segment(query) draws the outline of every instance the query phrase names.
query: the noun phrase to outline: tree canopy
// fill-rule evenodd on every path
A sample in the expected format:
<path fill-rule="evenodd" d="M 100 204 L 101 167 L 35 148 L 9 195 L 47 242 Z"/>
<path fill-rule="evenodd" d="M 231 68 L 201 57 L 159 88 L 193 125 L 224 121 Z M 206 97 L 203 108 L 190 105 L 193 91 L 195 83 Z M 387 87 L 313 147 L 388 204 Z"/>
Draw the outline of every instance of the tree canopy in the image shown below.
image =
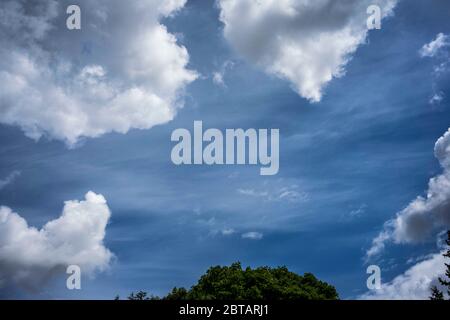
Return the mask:
<path fill-rule="evenodd" d="M 324 300 L 339 299 L 338 293 L 334 287 L 325 282 L 318 280 L 312 273 L 306 273 L 302 276 L 295 273 L 291 272 L 285 267 L 269 268 L 271 267 L 261 267 L 254 269 L 248 267 L 243 269 L 238 261 L 230 266 L 216 266 L 209 268 L 205 274 L 201 276 L 197 284 L 192 286 L 190 290 L 183 288 L 174 288 L 163 300 L 249 300 L 253 299 L 272 300 Z M 135 298 L 136 294 L 129 297 Z"/>

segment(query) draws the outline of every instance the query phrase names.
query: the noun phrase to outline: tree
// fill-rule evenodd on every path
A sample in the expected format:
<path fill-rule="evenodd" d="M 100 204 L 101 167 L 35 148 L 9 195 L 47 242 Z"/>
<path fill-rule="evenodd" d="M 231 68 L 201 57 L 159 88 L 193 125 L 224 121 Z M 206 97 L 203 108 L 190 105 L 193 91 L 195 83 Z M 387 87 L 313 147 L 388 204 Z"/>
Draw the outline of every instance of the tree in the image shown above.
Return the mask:
<path fill-rule="evenodd" d="M 188 297 L 188 291 L 184 288 L 178 288 L 176 287 L 172 289 L 172 291 L 163 299 L 168 300 L 186 300 Z"/>
<path fill-rule="evenodd" d="M 450 297 L 450 264 L 446 263 L 445 262 L 446 270 L 445 275 L 447 279 L 442 279 L 444 278 L 439 277 L 439 281 L 441 284 L 442 285 L 447 287 L 447 293 Z M 450 258 L 450 230 L 448 231 L 447 232 L 447 238 L 446 243 L 448 247 L 447 251 L 443 255 L 444 257 L 449 258 Z"/>
<path fill-rule="evenodd" d="M 334 287 L 317 279 L 312 273 L 306 273 L 302 276 L 289 271 L 286 267 L 271 268 L 269 267 L 261 267 L 254 269 L 249 268 L 243 269 L 238 261 L 230 266 L 217 266 L 209 268 L 205 274 L 201 277 L 196 285 L 192 286 L 190 290 L 183 288 L 174 288 L 163 300 L 249 300 L 253 299 L 272 300 L 330 300 L 339 299 L 338 293 Z"/>
<path fill-rule="evenodd" d="M 444 278 L 439 277 L 438 279 L 441 285 L 445 287 L 447 287 L 447 293 L 450 300 L 450 264 L 446 263 L 445 262 L 446 270 L 445 275 L 446 279 Z M 435 286 L 434 286 L 432 287 L 431 288 L 431 294 L 430 299 L 433 300 L 444 300 L 444 296 L 442 292 Z M 450 230 L 448 231 L 447 232 L 447 238 L 446 243 L 448 247 L 446 252 L 442 255 L 445 256 L 443 257 L 450 258 Z"/>
<path fill-rule="evenodd" d="M 431 293 L 430 300 L 444 300 L 444 298 L 443 294 L 436 286 L 432 286 L 431 289 Z"/>
<path fill-rule="evenodd" d="M 147 292 L 140 290 L 142 291 L 138 291 L 136 294 L 133 292 L 129 295 L 127 299 L 130 300 L 158 300 L 159 298 L 155 296 L 152 295 L 148 296 Z"/>

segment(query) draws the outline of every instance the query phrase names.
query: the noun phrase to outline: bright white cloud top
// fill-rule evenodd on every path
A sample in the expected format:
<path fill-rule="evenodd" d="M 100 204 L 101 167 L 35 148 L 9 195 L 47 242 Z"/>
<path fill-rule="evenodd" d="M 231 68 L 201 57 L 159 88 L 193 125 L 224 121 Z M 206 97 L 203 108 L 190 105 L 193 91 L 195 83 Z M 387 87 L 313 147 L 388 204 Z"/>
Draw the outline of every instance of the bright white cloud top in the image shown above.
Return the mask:
<path fill-rule="evenodd" d="M 268 73 L 289 81 L 295 91 L 312 102 L 317 102 L 321 100 L 324 86 L 334 78 L 342 76 L 345 72 L 345 67 L 358 46 L 364 43 L 367 35 L 367 8 L 371 5 L 378 5 L 381 10 L 381 16 L 385 17 L 391 15 L 397 0 L 355 0 L 345 1 L 323 0 L 218 0 L 221 12 L 220 18 L 224 25 L 224 35 L 235 50 L 247 60 L 256 64 Z"/>
<path fill-rule="evenodd" d="M 66 267 L 73 264 L 80 266 L 83 274 L 92 274 L 96 271 L 103 271 L 108 267 L 113 255 L 104 245 L 105 229 L 111 214 L 106 201 L 103 196 L 90 191 L 85 196 L 85 200 L 81 201 L 74 200 L 66 201 L 60 217 L 47 223 L 40 229 L 28 226 L 27 221 L 8 207 L 0 207 L 0 266 L 0 285 L 12 282 L 31 287 L 40 284 L 54 274 L 60 272 L 64 272 Z"/>
<path fill-rule="evenodd" d="M 38 139 L 44 136 L 65 141 L 69 146 L 73 146 L 83 137 L 96 137 L 109 132 L 125 133 L 132 128 L 148 129 L 156 125 L 165 123 L 173 119 L 178 108 L 183 107 L 183 91 L 187 84 L 195 80 L 197 76 L 195 72 L 188 69 L 189 55 L 185 47 L 178 44 L 175 36 L 167 31 L 166 27 L 160 23 L 160 19 L 170 16 L 183 7 L 187 0 L 143 0 L 127 2 L 117 0 L 111 1 L 77 1 L 82 11 L 81 30 L 67 31 L 65 21 L 68 16 L 63 2 L 52 0 L 40 0 L 30 4 L 23 0 L 3 1 L 0 10 L 0 63 L 0 123 L 19 126 L 29 138 Z"/>

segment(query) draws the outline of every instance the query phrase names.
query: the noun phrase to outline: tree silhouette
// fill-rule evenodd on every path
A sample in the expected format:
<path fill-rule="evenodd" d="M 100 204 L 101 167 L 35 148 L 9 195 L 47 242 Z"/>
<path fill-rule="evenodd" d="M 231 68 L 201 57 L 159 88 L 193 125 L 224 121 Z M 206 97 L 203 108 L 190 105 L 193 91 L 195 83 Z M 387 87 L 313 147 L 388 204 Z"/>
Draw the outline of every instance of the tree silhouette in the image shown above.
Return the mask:
<path fill-rule="evenodd" d="M 447 287 L 447 293 L 450 300 L 450 264 L 446 263 L 445 262 L 446 270 L 445 275 L 446 279 L 444 278 L 439 277 L 438 279 L 441 285 L 445 287 Z M 444 295 L 436 286 L 432 286 L 434 287 L 431 287 L 431 294 L 430 299 L 433 300 L 444 300 Z M 448 247 L 447 251 L 443 254 L 444 257 L 449 258 L 450 258 L 450 230 L 448 231 L 447 232 L 447 238 L 446 243 Z"/>
<path fill-rule="evenodd" d="M 443 294 L 436 286 L 432 286 L 431 289 L 431 293 L 430 300 L 444 300 L 444 298 Z"/>
<path fill-rule="evenodd" d="M 147 293 L 147 292 L 140 290 L 142 291 L 138 291 L 136 294 L 132 292 L 128 297 L 127 299 L 130 300 L 158 300 L 159 298 L 155 296 L 150 295 L 149 297 Z"/>

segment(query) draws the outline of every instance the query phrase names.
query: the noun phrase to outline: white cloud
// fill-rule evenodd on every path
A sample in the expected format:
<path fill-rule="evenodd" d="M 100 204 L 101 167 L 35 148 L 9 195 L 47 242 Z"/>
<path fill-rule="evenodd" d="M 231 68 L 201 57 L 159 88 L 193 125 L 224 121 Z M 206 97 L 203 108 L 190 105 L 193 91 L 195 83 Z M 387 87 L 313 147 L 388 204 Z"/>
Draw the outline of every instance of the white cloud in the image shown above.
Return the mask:
<path fill-rule="evenodd" d="M 437 89 L 438 85 L 437 83 L 439 78 L 440 77 L 445 74 L 449 71 L 450 59 L 450 54 L 448 50 L 444 50 L 444 48 L 448 48 L 450 45 L 450 40 L 449 36 L 442 33 L 439 33 L 434 40 L 429 43 L 424 45 L 419 51 L 419 53 L 422 58 L 427 57 L 433 58 L 435 64 L 433 68 L 433 93 L 428 102 L 432 105 L 439 105 L 444 100 L 445 96 L 443 92 Z"/>
<path fill-rule="evenodd" d="M 348 215 L 350 219 L 351 218 L 357 218 L 364 214 L 367 208 L 367 206 L 366 204 L 362 204 L 357 208 L 350 211 Z"/>
<path fill-rule="evenodd" d="M 96 271 L 103 271 L 108 267 L 113 255 L 104 245 L 105 229 L 110 217 L 110 211 L 104 197 L 90 191 L 85 196 L 85 200 L 81 201 L 74 200 L 66 201 L 60 217 L 47 223 L 40 229 L 28 226 L 27 221 L 8 207 L 0 207 L 0 284 L 13 283 L 33 288 L 41 284 L 52 275 L 59 272 L 64 272 L 66 267 L 73 264 L 80 266 L 83 274 L 91 275 Z"/>
<path fill-rule="evenodd" d="M 213 83 L 219 86 L 225 86 L 225 84 L 223 78 L 224 74 L 220 72 L 216 71 L 218 72 L 213 72 Z"/>
<path fill-rule="evenodd" d="M 345 67 L 358 46 L 365 42 L 367 34 L 367 15 L 366 11 L 369 5 L 377 5 L 381 7 L 383 17 L 390 15 L 396 4 L 397 0 L 353 0 L 345 1 L 323 0 L 269 0 L 265 1 L 253 0 L 219 0 L 220 18 L 224 25 L 224 35 L 235 50 L 247 60 L 256 64 L 268 73 L 289 81 L 297 93 L 313 102 L 321 101 L 323 87 L 334 78 L 342 76 L 345 72 Z"/>
<path fill-rule="evenodd" d="M 384 230 L 378 234 L 372 241 L 372 243 L 371 247 L 367 250 L 366 254 L 366 258 L 369 259 L 374 256 L 378 254 L 383 250 L 384 250 L 386 242 L 392 239 L 392 232 L 389 230 Z M 385 224 L 385 228 L 389 228 L 390 226 L 390 221 L 389 223 Z"/>
<path fill-rule="evenodd" d="M 389 300 L 396 299 L 401 300 L 424 299 L 428 299 L 430 295 L 430 287 L 433 285 L 437 285 L 437 278 L 445 273 L 445 259 L 441 253 L 430 255 L 426 260 L 419 262 L 400 275 L 396 277 L 391 281 L 382 285 L 379 290 L 373 290 L 366 293 L 359 297 L 361 299 L 372 299 Z"/>
<path fill-rule="evenodd" d="M 235 233 L 235 230 L 231 228 L 227 228 L 225 229 L 224 229 L 221 231 L 222 235 L 226 236 L 231 235 Z"/>
<path fill-rule="evenodd" d="M 438 232 L 443 229 L 450 228 L 450 128 L 444 135 L 437 140 L 434 150 L 435 155 L 443 169 L 443 173 L 430 179 L 426 196 L 419 196 L 404 209 L 397 214 L 396 218 L 385 223 L 384 230 L 372 241 L 372 247 L 366 252 L 369 258 L 378 253 L 383 249 L 387 241 L 393 241 L 396 243 L 414 243 L 426 240 L 434 232 Z"/>
<path fill-rule="evenodd" d="M 189 58 L 187 50 L 178 44 L 175 36 L 169 33 L 164 25 L 160 24 L 160 19 L 171 15 L 184 6 L 186 0 L 153 0 L 128 2 L 103 0 L 94 2 L 85 0 L 76 3 L 82 8 L 82 31 L 68 31 L 55 25 L 66 18 L 64 3 L 53 0 L 42 0 L 31 3 L 22 1 L 5 1 L 0 9 L 0 83 L 0 123 L 19 126 L 29 138 L 38 139 L 44 136 L 65 141 L 69 146 L 73 146 L 83 137 L 96 137 L 109 132 L 125 133 L 132 128 L 145 129 L 171 121 L 183 103 L 183 91 L 185 86 L 196 79 L 197 73 L 187 69 Z"/>
<path fill-rule="evenodd" d="M 255 240 L 261 240 L 263 238 L 263 234 L 261 233 L 252 231 L 252 232 L 243 233 L 242 236 L 242 238 L 246 239 Z"/>
<path fill-rule="evenodd" d="M 241 194 L 244 195 L 258 197 L 268 197 L 268 192 L 266 191 L 256 191 L 253 189 L 242 189 L 240 188 L 236 191 Z"/>
<path fill-rule="evenodd" d="M 429 99 L 429 103 L 435 105 L 435 104 L 439 104 L 443 101 L 444 97 L 444 93 L 442 92 L 437 92 L 439 93 L 434 93 L 432 97 Z"/>
<path fill-rule="evenodd" d="M 279 186 L 278 184 L 275 185 L 264 183 L 264 188 L 260 189 L 248 188 L 241 188 L 237 189 L 238 193 L 245 196 L 264 199 L 264 201 L 279 202 L 298 203 L 303 202 L 308 200 L 308 194 L 304 192 L 299 189 L 298 185 Z"/>
<path fill-rule="evenodd" d="M 11 173 L 5 178 L 4 179 L 0 179 L 0 190 L 7 186 L 8 185 L 14 182 L 15 179 L 21 174 L 20 171 L 16 171 L 16 170 Z"/>
<path fill-rule="evenodd" d="M 212 73 L 212 79 L 214 84 L 218 86 L 225 87 L 226 87 L 225 81 L 224 78 L 228 70 L 232 69 L 234 67 L 234 63 L 232 61 L 226 60 L 222 65 L 222 66 L 219 71 L 216 71 Z"/>
<path fill-rule="evenodd" d="M 439 33 L 434 40 L 433 40 L 429 43 L 426 44 L 420 49 L 419 54 L 423 57 L 433 57 L 437 55 L 441 50 L 442 48 L 447 47 L 450 45 L 449 37 L 443 33 Z"/>

